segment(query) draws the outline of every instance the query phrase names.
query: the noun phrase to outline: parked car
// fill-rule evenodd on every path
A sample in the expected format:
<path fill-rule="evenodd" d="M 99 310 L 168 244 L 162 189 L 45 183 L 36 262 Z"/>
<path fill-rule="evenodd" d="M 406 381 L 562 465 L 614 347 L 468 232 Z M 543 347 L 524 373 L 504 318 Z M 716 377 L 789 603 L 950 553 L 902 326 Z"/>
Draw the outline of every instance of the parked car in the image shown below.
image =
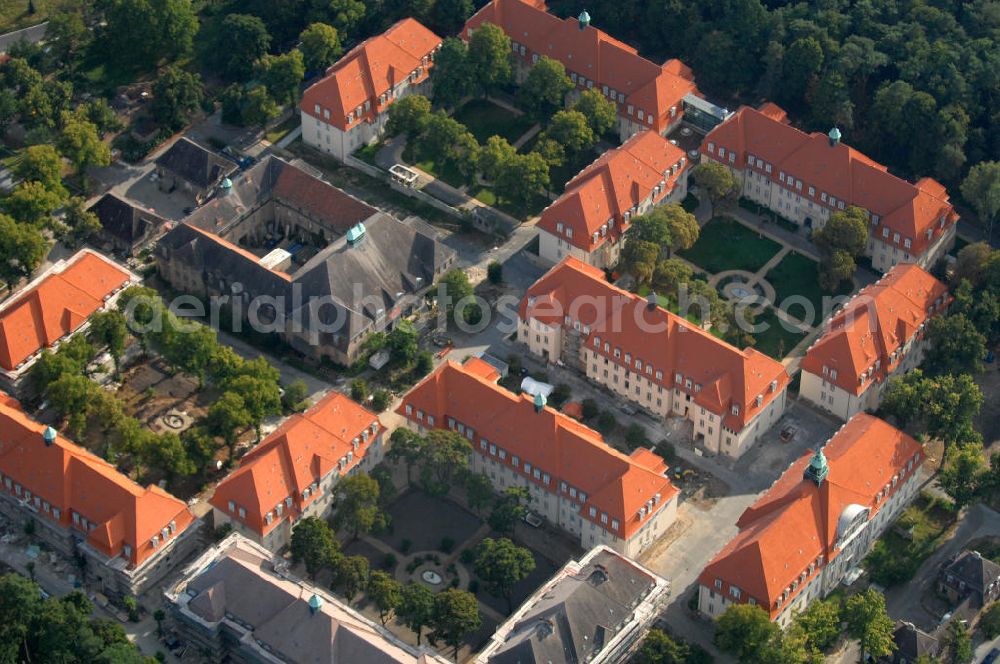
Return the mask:
<path fill-rule="evenodd" d="M 992 648 L 988 653 L 984 659 L 982 660 L 982 664 L 994 664 L 1000 655 L 1000 649 L 996 648 Z"/>
<path fill-rule="evenodd" d="M 539 528 L 542 524 L 542 519 L 538 515 L 531 511 L 527 511 L 523 519 L 525 523 L 535 528 Z"/>

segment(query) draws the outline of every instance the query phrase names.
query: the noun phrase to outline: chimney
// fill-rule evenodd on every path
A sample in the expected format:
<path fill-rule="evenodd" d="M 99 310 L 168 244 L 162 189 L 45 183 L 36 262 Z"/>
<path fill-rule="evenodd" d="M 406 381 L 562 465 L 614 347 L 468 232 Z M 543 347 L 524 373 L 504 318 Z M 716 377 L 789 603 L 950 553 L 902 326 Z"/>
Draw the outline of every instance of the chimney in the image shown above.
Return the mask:
<path fill-rule="evenodd" d="M 591 18 L 588 12 L 584 9 L 578 17 L 579 27 L 581 31 L 585 30 L 590 24 Z"/>
<path fill-rule="evenodd" d="M 49 426 L 44 430 L 43 434 L 43 438 L 45 446 L 49 447 L 53 445 L 57 437 L 57 433 L 53 427 Z"/>
<path fill-rule="evenodd" d="M 841 139 L 842 135 L 840 131 L 837 127 L 832 128 L 828 134 L 829 142 L 831 147 L 838 145 Z"/>

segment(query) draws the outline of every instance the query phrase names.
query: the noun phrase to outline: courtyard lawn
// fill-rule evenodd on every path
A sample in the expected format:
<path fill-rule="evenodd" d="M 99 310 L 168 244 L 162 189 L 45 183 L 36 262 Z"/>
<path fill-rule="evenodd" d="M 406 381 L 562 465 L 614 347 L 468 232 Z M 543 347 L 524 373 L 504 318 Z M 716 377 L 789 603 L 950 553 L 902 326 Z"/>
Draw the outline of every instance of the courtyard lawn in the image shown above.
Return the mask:
<path fill-rule="evenodd" d="M 289 118 L 267 131 L 266 136 L 267 140 L 273 144 L 278 142 L 297 127 L 299 126 L 301 119 L 298 114 L 293 113 Z M 365 149 L 372 146 L 366 146 Z"/>
<path fill-rule="evenodd" d="M 711 273 L 717 273 L 735 269 L 755 272 L 759 270 L 782 248 L 777 242 L 762 236 L 733 219 L 728 217 L 716 217 L 702 228 L 700 238 L 690 250 L 679 252 L 680 256 Z"/>
<path fill-rule="evenodd" d="M 504 108 L 484 99 L 474 99 L 468 102 L 455 112 L 454 119 L 466 126 L 469 130 L 481 144 L 485 144 L 491 136 L 498 135 L 512 143 L 516 142 L 532 125 L 532 121 L 523 115 L 519 116 Z"/>
<path fill-rule="evenodd" d="M 757 317 L 756 321 L 758 325 L 764 324 L 768 326 L 767 330 L 754 334 L 756 341 L 755 348 L 773 358 L 779 360 L 783 359 L 804 337 L 806 333 L 793 329 L 781 321 L 772 308 L 768 307 L 765 312 Z"/>
<path fill-rule="evenodd" d="M 956 516 L 954 506 L 947 501 L 922 493 L 897 521 L 876 543 L 872 551 L 864 560 L 864 566 L 871 576 L 871 580 L 886 588 L 906 583 L 912 579 L 921 565 L 948 537 L 949 532 L 955 524 Z"/>
<path fill-rule="evenodd" d="M 33 4 L 36 12 L 32 14 L 27 11 L 29 3 L 22 0 L 0 0 L 0 33 L 26 28 L 43 22 L 52 13 L 58 11 L 62 3 L 58 0 L 35 0 Z"/>
<path fill-rule="evenodd" d="M 801 254 L 789 253 L 767 273 L 766 278 L 775 289 L 776 293 L 775 305 L 781 307 L 793 317 L 799 319 L 805 318 L 804 322 L 813 326 L 818 325 L 828 317 L 833 308 L 834 300 L 829 300 L 824 308 L 824 298 L 842 297 L 850 294 L 854 285 L 849 281 L 844 282 L 836 292 L 830 293 L 823 290 L 819 284 L 817 262 Z M 794 296 L 799 296 L 795 299 L 805 298 L 811 304 L 813 311 L 811 316 L 802 302 L 790 303 L 785 302 Z"/>
<path fill-rule="evenodd" d="M 680 315 L 680 310 L 676 299 L 657 294 L 657 299 L 659 306 L 675 314 Z M 702 319 L 695 313 L 700 310 L 692 307 L 693 310 L 689 309 L 684 318 L 695 325 L 701 327 L 703 323 Z M 648 297 L 650 290 L 648 286 L 642 285 L 636 291 L 637 294 L 644 298 Z M 708 331 L 714 336 L 721 339 L 725 336 L 714 327 Z"/>

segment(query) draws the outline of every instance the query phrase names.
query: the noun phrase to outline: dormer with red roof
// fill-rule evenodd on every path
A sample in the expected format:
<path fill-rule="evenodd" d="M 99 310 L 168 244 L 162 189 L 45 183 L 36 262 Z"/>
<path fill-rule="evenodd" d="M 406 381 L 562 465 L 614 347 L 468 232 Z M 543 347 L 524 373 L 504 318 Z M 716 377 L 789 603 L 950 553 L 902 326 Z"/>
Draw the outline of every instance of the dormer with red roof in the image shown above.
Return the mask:
<path fill-rule="evenodd" d="M 38 525 L 35 532 L 67 557 L 80 552 L 94 563 L 88 568 L 104 582 L 105 591 L 116 595 L 137 594 L 168 573 L 172 566 L 166 559 L 180 562 L 196 545 L 196 532 L 200 524 L 183 502 L 154 485 L 143 488 L 124 475 L 111 464 L 61 436 L 53 429 L 31 419 L 15 399 L 0 391 L 0 506 L 6 514 L 20 520 L 31 517 Z"/>
<path fill-rule="evenodd" d="M 903 374 L 919 366 L 927 349 L 925 327 L 929 319 L 945 312 L 950 301 L 946 286 L 917 265 L 909 263 L 896 266 L 877 282 L 863 289 L 827 322 L 822 335 L 808 350 L 802 362 L 801 396 L 846 421 L 859 412 L 877 410 L 889 378 Z"/>
<path fill-rule="evenodd" d="M 368 472 L 383 458 L 383 428 L 377 416 L 339 392 L 332 391 L 305 413 L 292 416 L 259 445 L 244 456 L 239 467 L 219 484 L 211 500 L 217 526 L 228 522 L 237 531 L 276 552 L 289 543 L 292 529 L 299 519 L 309 516 L 325 516 L 331 507 L 332 490 L 341 477 L 361 471 Z"/>
<path fill-rule="evenodd" d="M 882 420 L 866 414 L 858 414 L 846 424 L 819 450 L 803 455 L 745 511 L 736 524 L 740 531 L 712 560 L 699 576 L 699 611 L 715 619 L 734 603 L 758 605 L 783 627 L 812 600 L 826 595 L 857 567 L 877 538 L 915 497 L 921 482 L 922 448 L 917 441 Z"/>
<path fill-rule="evenodd" d="M 91 315 L 110 306 L 118 294 L 128 286 L 140 280 L 136 275 L 93 250 L 83 249 L 68 260 L 58 262 L 0 305 L 0 381 L 6 389 L 13 391 L 43 350 L 54 348 L 84 327 Z"/>
<path fill-rule="evenodd" d="M 544 0 L 491 0 L 468 20 L 460 36 L 467 41 L 474 31 L 486 22 L 496 24 L 510 37 L 517 64 L 516 78 L 523 80 L 532 66 L 542 57 L 549 57 L 563 64 L 578 94 L 587 89 L 596 89 L 618 106 L 619 132 L 623 141 L 641 131 L 652 130 L 662 135 L 678 125 L 684 114 L 683 98 L 690 94 L 699 95 L 691 69 L 679 60 L 673 59 L 661 64 L 656 64 L 638 54 L 637 50 L 590 25 L 590 16 L 561 19 L 548 12 Z"/>
<path fill-rule="evenodd" d="M 743 107 L 707 135 L 701 146 L 702 157 L 727 165 L 741 182 L 741 195 L 768 208 L 783 217 L 808 228 L 822 228 L 832 213 L 854 206 L 864 209 L 870 219 L 869 242 L 866 252 L 876 270 L 886 272 L 899 262 L 913 262 L 928 270 L 953 244 L 958 216 L 943 185 L 930 178 L 924 178 L 914 184 L 892 175 L 887 168 L 842 142 L 841 130 L 834 128 L 826 134 L 816 132 L 808 134 L 791 126 L 784 111 L 771 102 L 758 109 Z"/>
<path fill-rule="evenodd" d="M 435 54 L 443 40 L 413 18 L 406 18 L 396 23 L 383 33 L 361 42 L 327 70 L 324 77 L 305 91 L 300 104 L 302 119 L 303 139 L 306 143 L 343 161 L 355 150 L 376 140 L 382 135 L 387 117 L 387 109 L 397 99 L 412 94 L 427 94 L 429 84 L 429 73 Z"/>
<path fill-rule="evenodd" d="M 784 411 L 789 377 L 781 363 L 750 347 L 741 351 L 683 318 L 609 283 L 601 270 L 568 256 L 529 288 L 519 310 L 518 340 L 532 352 L 550 362 L 561 362 L 584 372 L 586 376 L 658 417 L 681 416 L 692 420 L 699 445 L 708 452 L 738 458 L 772 426 Z"/>
<path fill-rule="evenodd" d="M 625 142 L 621 147 L 609 150 L 582 171 L 567 184 L 563 195 L 543 211 L 538 226 L 540 230 L 540 257 L 554 263 L 569 254 L 591 265 L 604 269 L 612 267 L 618 262 L 622 245 L 621 241 L 635 217 L 645 214 L 655 206 L 683 200 L 687 193 L 688 160 L 682 150 L 654 131 L 643 131 Z"/>
<path fill-rule="evenodd" d="M 416 430 L 449 429 L 467 438 L 473 449 L 470 470 L 490 476 L 499 491 L 512 486 L 528 487 L 531 498 L 529 508 L 577 538 L 585 549 L 602 544 L 633 558 L 655 541 L 675 519 L 678 492 L 666 475 L 667 466 L 659 456 L 648 450 L 637 450 L 630 457 L 609 446 L 597 432 L 525 394 L 515 394 L 496 384 L 496 375 L 484 361 L 473 357 L 463 365 L 449 360 L 407 393 L 398 411 Z"/>

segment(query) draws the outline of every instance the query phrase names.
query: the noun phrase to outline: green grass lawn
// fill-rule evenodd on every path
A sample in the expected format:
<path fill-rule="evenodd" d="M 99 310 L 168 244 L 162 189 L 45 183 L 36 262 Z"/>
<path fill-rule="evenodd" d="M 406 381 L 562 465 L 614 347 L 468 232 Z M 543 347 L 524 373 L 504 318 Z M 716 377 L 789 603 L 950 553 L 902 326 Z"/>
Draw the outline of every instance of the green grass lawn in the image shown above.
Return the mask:
<path fill-rule="evenodd" d="M 659 306 L 675 314 L 680 315 L 679 306 L 675 298 L 657 294 L 657 299 Z M 686 320 L 700 327 L 703 325 L 703 320 L 690 309 L 684 317 Z M 645 299 L 649 294 L 650 290 L 648 286 L 642 285 L 635 292 Z M 718 338 L 724 339 L 724 336 L 714 327 L 708 331 Z"/>
<path fill-rule="evenodd" d="M 525 116 L 518 116 L 510 111 L 484 99 L 473 99 L 464 105 L 453 114 L 454 119 L 466 126 L 469 130 L 481 144 L 485 144 L 491 136 L 498 135 L 513 143 L 525 133 L 534 124 Z"/>
<path fill-rule="evenodd" d="M 691 249 L 679 253 L 684 258 L 711 273 L 716 273 L 737 269 L 755 272 L 764 266 L 781 248 L 777 242 L 762 236 L 733 219 L 726 217 L 716 217 L 702 228 L 700 238 Z"/>
<path fill-rule="evenodd" d="M 872 580 L 886 588 L 905 583 L 911 580 L 920 566 L 944 541 L 955 522 L 955 510 L 951 504 L 923 493 L 909 506 L 893 527 L 877 541 L 872 551 L 864 560 L 864 566 L 871 575 Z M 899 533 L 908 532 L 907 537 Z"/>
<path fill-rule="evenodd" d="M 848 295 L 854 287 L 850 281 L 845 281 L 835 293 L 829 293 L 820 288 L 818 274 L 818 262 L 800 254 L 789 253 L 774 267 L 767 273 L 766 278 L 776 290 L 776 305 L 780 305 L 793 296 L 805 297 L 812 305 L 814 313 L 811 320 L 803 321 L 814 326 L 826 319 L 832 309 L 832 303 L 824 309 L 822 298 Z M 807 313 L 803 304 L 786 304 L 783 308 L 792 316 L 800 319 L 806 317 Z"/>
<path fill-rule="evenodd" d="M 0 34 L 15 30 L 20 29 L 41 23 L 65 4 L 65 0 L 34 0 L 35 14 L 27 13 L 28 0 L 0 0 Z"/>
<path fill-rule="evenodd" d="M 382 146 L 381 143 L 376 143 L 371 145 L 367 145 L 357 150 L 353 154 L 353 156 L 372 165 L 376 165 L 375 160 L 375 156 Z"/>
<path fill-rule="evenodd" d="M 763 314 L 759 315 L 756 320 L 757 324 L 767 324 L 768 329 L 754 335 L 756 341 L 755 348 L 775 359 L 780 360 L 790 352 L 804 337 L 805 333 L 787 327 L 777 316 L 772 308 L 768 307 Z"/>
<path fill-rule="evenodd" d="M 293 113 L 290 117 L 267 132 L 266 139 L 272 143 L 276 143 L 293 130 L 300 124 L 301 119 L 299 113 Z M 363 149 L 367 149 L 373 146 L 367 146 Z"/>

